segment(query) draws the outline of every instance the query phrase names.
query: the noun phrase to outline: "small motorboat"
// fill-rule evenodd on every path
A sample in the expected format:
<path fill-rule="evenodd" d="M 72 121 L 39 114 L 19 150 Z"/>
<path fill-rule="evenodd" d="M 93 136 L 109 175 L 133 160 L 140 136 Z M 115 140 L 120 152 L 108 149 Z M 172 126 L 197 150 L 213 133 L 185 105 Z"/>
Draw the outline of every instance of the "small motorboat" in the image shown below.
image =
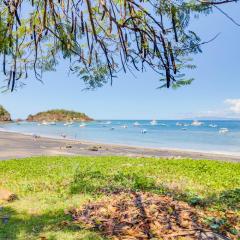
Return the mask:
<path fill-rule="evenodd" d="M 197 121 L 193 121 L 191 124 L 191 126 L 202 126 L 203 124 L 203 122 Z"/>
<path fill-rule="evenodd" d="M 42 122 L 37 125 L 49 125 L 48 122 L 44 121 L 42 121 Z"/>
<path fill-rule="evenodd" d="M 227 128 L 220 128 L 219 133 L 220 134 L 225 134 L 229 132 L 229 129 Z"/>
<path fill-rule="evenodd" d="M 56 122 L 52 121 L 54 122 L 49 122 L 48 125 L 56 125 Z"/>
<path fill-rule="evenodd" d="M 64 126 L 70 126 L 75 122 L 71 121 L 69 122 L 64 123 Z"/>
<path fill-rule="evenodd" d="M 86 124 L 82 123 L 84 124 L 80 124 L 79 127 L 83 128 L 86 127 Z"/>
<path fill-rule="evenodd" d="M 215 128 L 219 125 L 214 124 L 209 124 L 209 127 Z"/>
<path fill-rule="evenodd" d="M 153 120 L 149 123 L 152 125 L 157 125 L 157 121 L 155 120 Z"/>
<path fill-rule="evenodd" d="M 37 125 L 46 125 L 44 126 L 52 125 L 56 125 L 56 122 L 52 122 L 43 121 Z"/>
<path fill-rule="evenodd" d="M 136 126 L 140 126 L 140 123 L 136 122 L 134 122 L 133 125 Z"/>

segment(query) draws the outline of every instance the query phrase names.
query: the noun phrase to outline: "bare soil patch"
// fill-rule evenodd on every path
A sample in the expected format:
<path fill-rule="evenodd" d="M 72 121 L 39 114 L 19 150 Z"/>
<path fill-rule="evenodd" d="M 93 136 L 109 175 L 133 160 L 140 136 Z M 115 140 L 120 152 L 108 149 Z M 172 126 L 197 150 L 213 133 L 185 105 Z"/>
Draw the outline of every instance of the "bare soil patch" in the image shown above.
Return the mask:
<path fill-rule="evenodd" d="M 13 201 L 17 199 L 17 198 L 16 194 L 15 194 L 10 191 L 6 189 L 0 189 L 0 201 Z"/>

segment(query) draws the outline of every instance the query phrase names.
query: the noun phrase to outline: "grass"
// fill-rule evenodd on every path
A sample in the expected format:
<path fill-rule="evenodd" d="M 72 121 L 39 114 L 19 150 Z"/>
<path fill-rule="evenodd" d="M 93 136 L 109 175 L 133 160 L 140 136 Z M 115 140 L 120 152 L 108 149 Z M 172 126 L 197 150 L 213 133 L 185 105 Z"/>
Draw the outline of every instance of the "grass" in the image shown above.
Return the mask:
<path fill-rule="evenodd" d="M 229 209 L 239 214 L 240 192 L 240 164 L 236 163 L 201 160 L 191 160 L 187 159 L 175 160 L 148 158 L 106 157 L 37 157 L 18 160 L 0 161 L 0 188 L 8 189 L 18 195 L 18 200 L 8 203 L 3 203 L 4 208 L 0 212 L 0 216 L 8 215 L 10 221 L 6 224 L 0 223 L 0 239 L 37 239 L 45 237 L 49 240 L 81 239 L 88 240 L 104 239 L 98 233 L 87 231 L 71 223 L 70 218 L 63 211 L 80 206 L 90 200 L 99 198 L 107 192 L 127 189 L 149 191 L 161 194 L 168 194 L 192 204 L 204 206 L 210 209 L 224 210 Z"/>

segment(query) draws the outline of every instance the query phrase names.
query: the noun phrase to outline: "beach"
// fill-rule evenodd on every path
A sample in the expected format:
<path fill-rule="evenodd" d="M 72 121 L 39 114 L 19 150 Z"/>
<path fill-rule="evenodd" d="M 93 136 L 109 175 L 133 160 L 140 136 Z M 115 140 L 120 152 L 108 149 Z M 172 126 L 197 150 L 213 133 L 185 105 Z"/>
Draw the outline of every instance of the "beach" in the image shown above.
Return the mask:
<path fill-rule="evenodd" d="M 35 156 L 52 156 L 56 155 L 73 156 L 79 155 L 84 156 L 118 156 L 141 157 L 148 157 L 167 158 L 172 159 L 181 158 L 204 159 L 240 162 L 240 156 L 228 154 L 194 151 L 186 150 L 164 149 L 137 147 L 124 145 L 112 144 L 106 144 L 77 140 L 59 139 L 44 137 L 27 135 L 18 133 L 0 131 L 0 160 L 17 159 Z"/>

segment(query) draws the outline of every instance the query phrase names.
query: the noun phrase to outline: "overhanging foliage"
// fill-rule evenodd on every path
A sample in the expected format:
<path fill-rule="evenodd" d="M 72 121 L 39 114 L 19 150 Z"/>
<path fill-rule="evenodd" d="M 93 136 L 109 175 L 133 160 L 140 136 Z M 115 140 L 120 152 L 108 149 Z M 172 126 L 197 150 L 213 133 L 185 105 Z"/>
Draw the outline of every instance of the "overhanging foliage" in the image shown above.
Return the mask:
<path fill-rule="evenodd" d="M 232 0 L 222 2 L 170 0 L 98 0 L 94 1 L 88 0 L 3 0 L 0 4 L 0 56 L 2 60 L 3 72 L 6 78 L 6 90 L 12 90 L 21 85 L 23 78 L 27 78 L 29 72 L 33 71 L 37 79 L 41 81 L 43 72 L 55 70 L 61 56 L 69 60 L 69 70 L 83 79 L 88 89 L 99 87 L 116 77 L 119 71 L 143 71 L 147 69 L 151 69 L 158 73 L 163 83 L 161 87 L 177 87 L 191 83 L 192 79 L 185 79 L 184 69 L 195 67 L 191 63 L 191 55 L 201 52 L 200 47 L 203 43 L 194 31 L 188 29 L 190 19 L 193 15 L 211 13 L 212 7 L 218 5 L 232 2 Z"/>

